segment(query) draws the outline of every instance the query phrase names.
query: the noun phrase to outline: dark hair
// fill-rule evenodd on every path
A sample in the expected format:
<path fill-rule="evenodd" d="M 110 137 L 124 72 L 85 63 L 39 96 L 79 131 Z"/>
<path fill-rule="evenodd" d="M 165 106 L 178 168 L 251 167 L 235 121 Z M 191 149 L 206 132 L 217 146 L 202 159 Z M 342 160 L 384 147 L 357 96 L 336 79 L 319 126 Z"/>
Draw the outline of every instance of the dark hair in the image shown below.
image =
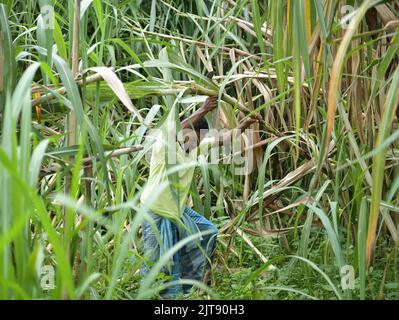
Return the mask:
<path fill-rule="evenodd" d="M 207 120 L 204 118 L 202 118 L 199 122 L 194 125 L 194 129 L 196 130 L 209 129 L 209 126 Z"/>

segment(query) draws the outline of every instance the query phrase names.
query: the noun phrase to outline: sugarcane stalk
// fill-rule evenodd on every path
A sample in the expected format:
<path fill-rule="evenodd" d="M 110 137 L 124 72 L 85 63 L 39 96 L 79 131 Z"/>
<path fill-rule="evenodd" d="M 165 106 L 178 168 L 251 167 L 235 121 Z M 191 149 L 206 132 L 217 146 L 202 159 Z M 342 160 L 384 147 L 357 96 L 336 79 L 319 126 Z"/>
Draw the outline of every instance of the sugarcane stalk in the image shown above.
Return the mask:
<path fill-rule="evenodd" d="M 117 149 L 108 152 L 104 155 L 107 157 L 113 158 L 132 153 L 137 152 L 143 149 L 143 146 L 139 145 L 133 145 L 133 146 Z M 63 166 L 59 164 L 54 164 L 52 167 L 48 168 L 42 168 L 40 174 L 41 177 L 51 174 L 53 174 L 61 170 L 63 170 Z M 99 156 L 98 155 L 96 156 L 89 156 L 82 159 L 82 164 L 85 166 L 92 166 L 93 162 L 99 160 Z"/>
<path fill-rule="evenodd" d="M 73 32 L 72 53 L 71 62 L 72 74 L 76 77 L 78 73 L 79 57 L 79 38 L 80 28 L 79 30 L 80 14 L 81 0 L 75 0 L 75 7 L 74 5 L 75 10 L 73 26 Z M 71 111 L 69 116 L 68 123 L 68 146 L 76 145 L 77 118 L 75 112 Z"/>
<path fill-rule="evenodd" d="M 72 40 L 71 65 L 72 73 L 75 77 L 78 73 L 79 55 L 79 35 L 80 31 L 79 29 L 81 0 L 75 0 L 74 5 L 73 37 Z M 67 146 L 73 146 L 77 144 L 77 117 L 75 112 L 71 111 L 67 118 Z M 65 240 L 66 252 L 68 258 L 72 258 L 71 255 L 71 249 L 68 243 L 69 230 L 73 227 L 68 224 L 75 222 L 70 221 L 68 210 L 67 208 L 64 208 L 64 236 Z M 66 174 L 65 189 L 65 193 L 70 195 L 71 189 L 71 182 L 72 178 L 70 173 Z M 67 298 L 67 293 L 65 292 L 63 297 Z M 77 281 L 76 273 L 75 276 L 75 285 Z M 78 256 L 78 262 L 80 259 Z"/>
<path fill-rule="evenodd" d="M 3 70 L 4 59 L 3 54 L 3 49 L 2 38 L 0 35 L 0 93 L 2 92 L 4 87 Z"/>

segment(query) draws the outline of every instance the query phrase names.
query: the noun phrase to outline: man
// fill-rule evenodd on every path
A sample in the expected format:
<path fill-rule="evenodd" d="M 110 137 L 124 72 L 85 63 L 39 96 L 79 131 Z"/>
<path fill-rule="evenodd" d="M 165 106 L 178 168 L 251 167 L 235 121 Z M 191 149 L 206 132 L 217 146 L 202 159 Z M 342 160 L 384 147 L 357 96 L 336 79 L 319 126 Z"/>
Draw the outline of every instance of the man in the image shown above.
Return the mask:
<path fill-rule="evenodd" d="M 155 264 L 159 258 L 181 240 L 193 234 L 201 234 L 197 239 L 188 243 L 173 255 L 172 261 L 162 270 L 171 277 L 171 281 L 165 284 L 166 288 L 161 294 L 164 298 L 174 298 L 181 293 L 188 293 L 192 287 L 191 283 L 180 285 L 181 280 L 191 280 L 202 281 L 205 268 L 211 258 L 216 245 L 217 228 L 206 218 L 186 206 L 189 191 L 194 175 L 195 165 L 199 151 L 204 156 L 215 142 L 214 138 L 203 139 L 198 145 L 199 130 L 206 128 L 204 116 L 217 106 L 217 97 L 209 97 L 201 108 L 190 117 L 181 123 L 181 127 L 184 131 L 184 147 L 181 147 L 176 138 L 176 106 L 173 107 L 164 123 L 162 128 L 156 134 L 151 157 L 149 178 L 140 198 L 141 204 L 147 208 L 150 216 L 155 222 L 156 231 L 148 220 L 142 224 L 145 254 L 149 262 Z M 144 273 L 148 272 L 149 266 L 145 265 L 143 269 Z M 170 173 L 175 167 L 179 169 L 174 173 Z M 159 241 L 157 235 L 159 229 Z"/>

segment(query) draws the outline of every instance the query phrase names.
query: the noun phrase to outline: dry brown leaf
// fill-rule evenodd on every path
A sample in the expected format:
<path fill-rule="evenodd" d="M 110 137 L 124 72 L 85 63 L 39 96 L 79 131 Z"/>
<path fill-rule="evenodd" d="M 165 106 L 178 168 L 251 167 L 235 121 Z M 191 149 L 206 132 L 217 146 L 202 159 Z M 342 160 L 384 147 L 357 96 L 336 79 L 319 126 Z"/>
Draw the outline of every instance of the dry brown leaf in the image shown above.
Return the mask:
<path fill-rule="evenodd" d="M 112 70 L 106 67 L 95 67 L 88 69 L 97 73 L 101 75 L 103 79 L 109 86 L 115 94 L 120 100 L 128 109 L 130 111 L 135 114 L 141 123 L 144 123 L 144 119 L 138 111 L 134 106 L 127 92 L 126 91 L 122 82 L 116 75 Z"/>

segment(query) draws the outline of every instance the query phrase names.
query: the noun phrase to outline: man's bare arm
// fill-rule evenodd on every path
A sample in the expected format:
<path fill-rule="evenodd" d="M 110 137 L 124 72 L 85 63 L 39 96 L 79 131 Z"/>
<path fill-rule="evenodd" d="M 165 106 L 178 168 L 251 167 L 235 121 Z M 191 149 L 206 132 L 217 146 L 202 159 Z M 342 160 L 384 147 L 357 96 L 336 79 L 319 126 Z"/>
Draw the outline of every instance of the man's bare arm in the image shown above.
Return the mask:
<path fill-rule="evenodd" d="M 217 107 L 217 96 L 211 96 L 206 99 L 206 100 L 202 107 L 200 108 L 194 113 L 189 117 L 182 121 L 182 129 L 186 129 L 190 128 L 194 126 L 204 118 L 207 113 L 211 111 Z"/>
<path fill-rule="evenodd" d="M 224 144 L 225 142 L 230 141 L 233 134 L 234 130 L 241 130 L 237 132 L 242 132 L 246 129 L 251 125 L 258 122 L 258 120 L 253 118 L 248 118 L 240 124 L 237 128 L 233 129 L 231 129 L 223 134 L 221 138 L 217 141 L 215 142 L 214 146 L 219 145 L 219 146 Z"/>

